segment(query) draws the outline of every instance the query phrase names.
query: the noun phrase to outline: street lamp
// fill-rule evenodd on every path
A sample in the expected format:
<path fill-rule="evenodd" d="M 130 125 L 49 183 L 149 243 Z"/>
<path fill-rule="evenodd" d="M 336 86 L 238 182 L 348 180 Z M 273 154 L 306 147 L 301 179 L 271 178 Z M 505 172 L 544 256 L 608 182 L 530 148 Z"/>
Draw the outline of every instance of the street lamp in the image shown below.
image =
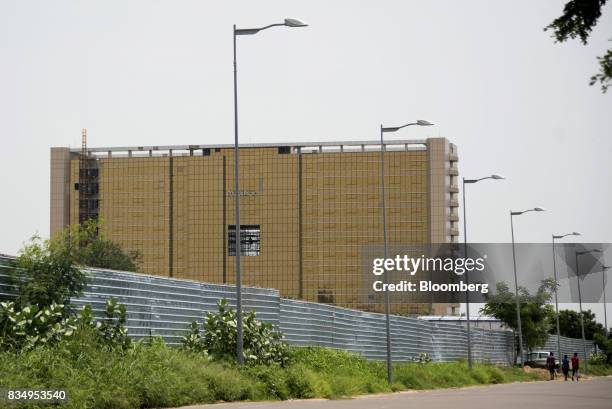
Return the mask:
<path fill-rule="evenodd" d="M 466 211 L 465 190 L 466 184 L 472 184 L 486 179 L 501 180 L 505 179 L 505 177 L 496 173 L 491 175 L 477 179 L 462 179 L 463 183 L 462 189 L 463 203 L 464 244 L 464 256 L 467 260 L 467 241 L 466 218 Z M 469 291 L 466 291 L 466 310 L 467 338 L 468 367 L 468 368 L 472 369 L 472 355 L 471 351 L 470 322 L 469 297 Z M 465 277 L 466 285 L 469 284 L 468 273 L 466 270 Z"/>
<path fill-rule="evenodd" d="M 387 230 L 385 196 L 385 183 L 384 160 L 385 145 L 384 144 L 383 137 L 384 133 L 395 132 L 403 128 L 410 126 L 430 126 L 435 124 L 425 120 L 418 120 L 415 122 L 396 127 L 384 127 L 381 123 L 380 130 L 380 138 L 381 142 L 380 157 L 381 179 L 381 202 L 383 222 L 384 259 L 388 259 Z M 387 363 L 387 376 L 389 384 L 391 384 L 393 379 L 392 368 L 391 333 L 390 332 L 390 302 L 388 290 L 388 286 L 385 286 L 385 311 L 386 339 L 387 355 L 386 359 Z M 384 278 L 385 284 L 389 284 L 388 273 L 386 269 L 385 269 Z"/>
<path fill-rule="evenodd" d="M 534 208 L 522 211 L 517 211 L 517 212 L 510 210 L 511 231 L 512 241 L 513 266 L 514 270 L 515 291 L 517 320 L 519 342 L 519 346 L 521 366 L 522 367 L 524 363 L 524 358 L 522 336 L 522 328 L 520 312 L 520 306 L 518 290 L 518 284 L 516 264 L 515 245 L 514 237 L 513 218 L 515 216 L 521 215 L 530 212 L 538 212 L 545 211 L 545 209 L 538 207 L 534 207 Z"/>
<path fill-rule="evenodd" d="M 585 374 L 588 373 L 588 358 L 586 344 L 583 315 L 582 310 L 581 292 L 579 267 L 578 260 L 578 256 L 584 255 L 586 254 L 601 253 L 601 250 L 597 249 L 578 252 L 575 253 L 576 271 L 578 285 L 579 305 L 580 314 L 581 332 L 583 344 L 583 351 L 585 359 Z"/>
<path fill-rule="evenodd" d="M 238 35 L 252 35 L 269 28 L 278 26 L 297 27 L 306 27 L 307 25 L 299 20 L 287 18 L 283 23 L 273 24 L 259 28 L 242 29 L 238 29 L 233 24 L 233 56 L 234 78 L 234 112 L 235 144 L 234 148 L 235 162 L 235 234 L 236 252 L 235 250 L 236 278 L 237 318 L 237 342 L 236 351 L 238 363 L 244 364 L 243 349 L 243 333 L 242 310 L 240 257 L 241 253 L 240 214 L 239 164 L 239 149 L 238 126 L 238 108 L 237 85 L 236 39 Z"/>
<path fill-rule="evenodd" d="M 557 349 L 559 359 L 561 359 L 560 334 L 559 316 L 558 303 L 558 293 L 557 295 L 558 288 L 558 284 L 556 268 L 555 251 L 555 239 L 561 239 L 568 236 L 579 236 L 582 234 L 579 232 L 574 232 L 561 235 L 552 235 L 552 240 L 553 262 L 553 268 L 555 284 L 555 288 L 554 292 L 555 300 L 556 322 L 556 327 Z"/>
<path fill-rule="evenodd" d="M 606 308 L 606 272 L 608 269 L 612 268 L 612 266 L 602 266 L 602 276 L 603 292 L 603 296 L 604 318 L 604 326 L 606 338 L 608 337 L 607 315 Z"/>

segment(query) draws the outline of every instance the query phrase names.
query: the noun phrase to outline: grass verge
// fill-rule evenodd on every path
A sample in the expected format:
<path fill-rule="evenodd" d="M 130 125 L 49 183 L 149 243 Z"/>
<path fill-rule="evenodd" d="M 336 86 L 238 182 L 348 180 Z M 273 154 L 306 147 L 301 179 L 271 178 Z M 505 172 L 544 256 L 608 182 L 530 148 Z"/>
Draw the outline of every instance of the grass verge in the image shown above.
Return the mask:
<path fill-rule="evenodd" d="M 594 365 L 589 363 L 588 368 L 588 375 L 601 376 L 608 376 L 612 375 L 612 365 L 602 364 L 598 364 Z"/>
<path fill-rule="evenodd" d="M 395 365 L 395 383 L 389 387 L 386 380 L 384 363 L 367 361 L 359 356 L 345 352 L 320 348 L 302 348 L 293 350 L 290 364 L 285 368 L 273 366 L 238 367 L 230 362 L 214 362 L 203 356 L 168 347 L 161 341 L 155 341 L 150 344 L 139 344 L 125 352 L 106 348 L 96 342 L 96 338 L 85 333 L 52 348 L 41 347 L 31 351 L 19 353 L 0 353 L 0 389 L 59 389 L 68 391 L 69 401 L 61 407 L 70 408 L 106 408 L 110 409 L 164 407 L 223 401 L 254 400 L 276 400 L 294 398 L 337 398 L 360 394 L 412 389 L 432 389 L 541 379 L 539 375 L 526 373 L 514 368 L 501 368 L 489 365 L 476 365 L 470 372 L 464 363 L 430 363 L 426 364 L 408 363 Z M 10 407 L 48 408 L 49 404 L 24 403 Z"/>

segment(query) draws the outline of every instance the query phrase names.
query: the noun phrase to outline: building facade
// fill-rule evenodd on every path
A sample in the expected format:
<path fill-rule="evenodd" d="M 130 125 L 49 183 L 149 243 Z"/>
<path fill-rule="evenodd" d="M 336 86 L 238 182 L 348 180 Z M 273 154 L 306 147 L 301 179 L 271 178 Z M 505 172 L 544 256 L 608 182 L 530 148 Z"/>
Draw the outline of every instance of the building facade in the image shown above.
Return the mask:
<path fill-rule="evenodd" d="M 380 251 L 383 240 L 381 201 L 380 142 L 326 142 L 318 143 L 241 145 L 240 154 L 240 193 L 234 190 L 234 145 L 206 145 L 70 149 L 51 147 L 51 233 L 89 218 L 101 218 L 104 235 L 127 251 L 137 251 L 143 256 L 139 270 L 144 273 L 216 283 L 234 283 L 235 233 L 235 194 L 241 197 L 241 264 L 244 285 L 277 288 L 283 297 L 322 302 L 373 311 L 383 311 L 382 296 L 367 286 L 365 255 Z M 457 148 L 442 137 L 425 140 L 386 141 L 385 146 L 385 183 L 389 246 L 454 242 L 458 235 Z M 414 300 L 398 295 L 393 301 L 392 312 L 450 314 L 458 310 L 456 305 L 440 305 Z"/>

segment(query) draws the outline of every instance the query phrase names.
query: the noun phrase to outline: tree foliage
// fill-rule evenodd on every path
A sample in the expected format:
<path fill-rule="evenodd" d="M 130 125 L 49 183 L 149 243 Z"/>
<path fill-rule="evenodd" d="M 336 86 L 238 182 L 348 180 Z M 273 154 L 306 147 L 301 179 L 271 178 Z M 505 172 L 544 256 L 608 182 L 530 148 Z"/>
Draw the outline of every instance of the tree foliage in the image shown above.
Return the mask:
<path fill-rule="evenodd" d="M 11 276 L 13 282 L 17 287 L 17 297 L 15 301 L 18 308 L 36 304 L 39 308 L 49 307 L 54 304 L 68 305 L 71 297 L 81 294 L 86 284 L 86 275 L 77 264 L 77 249 L 73 242 L 54 239 L 42 241 L 38 236 L 34 236 L 29 243 L 25 245 L 15 261 Z"/>
<path fill-rule="evenodd" d="M 552 30 L 555 38 L 557 42 L 564 42 L 570 39 L 579 38 L 583 44 L 587 45 L 589 36 L 596 25 L 602 13 L 602 9 L 608 0 L 570 0 L 564 7 L 563 14 L 546 27 L 545 30 Z M 592 76 L 590 81 L 590 85 L 600 82 L 602 90 L 605 94 L 612 81 L 612 49 L 609 49 L 605 55 L 598 58 L 600 68 L 600 72 Z"/>
<path fill-rule="evenodd" d="M 599 349 L 601 349 L 602 354 L 605 356 L 605 363 L 612 365 L 612 339 L 606 337 L 602 334 L 595 334 L 594 339 Z"/>
<path fill-rule="evenodd" d="M 67 227 L 47 241 L 35 236 L 23 247 L 14 263 L 14 267 L 11 274 L 13 283 L 18 288 L 17 306 L 36 305 L 41 308 L 50 306 L 55 303 L 68 306 L 72 297 L 80 295 L 84 289 L 86 282 L 86 275 L 81 267 L 86 266 L 113 269 L 127 271 L 136 271 L 139 257 L 138 253 L 126 253 L 115 243 L 105 238 L 100 231 L 100 225 L 97 221 L 89 220 L 80 225 L 75 225 Z"/>
<path fill-rule="evenodd" d="M 126 252 L 116 243 L 106 238 L 103 232 L 103 223 L 97 220 L 89 219 L 81 224 L 68 227 L 52 239 L 76 246 L 76 262 L 81 265 L 85 266 L 118 270 L 125 271 L 137 271 L 137 266 L 140 260 L 140 254 L 137 252 Z"/>
<path fill-rule="evenodd" d="M 549 328 L 554 319 L 554 309 L 550 304 L 556 283 L 551 279 L 543 280 L 535 295 L 531 295 L 526 288 L 519 286 L 519 296 L 523 341 L 528 348 L 534 348 L 543 345 L 547 340 Z M 498 282 L 496 286 L 496 293 L 485 295 L 486 303 L 481 312 L 499 319 L 508 327 L 516 330 L 518 327 L 516 309 L 516 297 L 514 292 L 510 290 L 508 284 L 504 282 Z"/>
<path fill-rule="evenodd" d="M 574 338 L 582 338 L 581 324 L 580 319 L 580 313 L 572 310 L 559 310 L 559 319 L 560 335 L 562 336 Z M 596 322 L 595 318 L 595 314 L 591 312 L 591 310 L 582 311 L 585 333 L 585 338 L 588 339 L 593 340 L 597 334 L 603 335 L 605 332 L 602 324 Z M 551 328 L 550 333 L 556 334 L 556 328 Z"/>

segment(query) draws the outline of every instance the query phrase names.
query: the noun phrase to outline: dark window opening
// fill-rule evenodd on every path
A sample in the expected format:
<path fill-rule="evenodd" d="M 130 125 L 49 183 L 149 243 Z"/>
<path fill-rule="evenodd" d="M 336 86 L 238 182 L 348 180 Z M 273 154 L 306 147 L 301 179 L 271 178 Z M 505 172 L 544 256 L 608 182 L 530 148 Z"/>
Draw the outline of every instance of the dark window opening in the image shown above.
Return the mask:
<path fill-rule="evenodd" d="M 77 191 L 79 190 L 79 183 L 74 183 L 74 190 Z"/>
<path fill-rule="evenodd" d="M 261 238 L 260 225 L 240 225 L 240 246 L 241 256 L 256 256 L 260 255 L 260 248 Z M 228 225 L 228 256 L 236 256 L 236 230 L 235 225 Z"/>
<path fill-rule="evenodd" d="M 215 152 L 218 152 L 216 153 L 221 152 L 221 149 L 219 148 L 215 148 Z"/>
<path fill-rule="evenodd" d="M 205 156 L 210 156 L 211 152 L 209 148 L 205 148 L 203 149 L 202 150 L 202 155 Z"/>
<path fill-rule="evenodd" d="M 97 211 L 99 208 L 99 202 L 98 198 L 93 200 L 80 200 L 79 203 L 79 207 L 81 210 L 90 211 Z"/>
<path fill-rule="evenodd" d="M 291 147 L 289 146 L 281 146 L 279 147 L 278 148 L 278 154 L 290 154 L 291 152 Z"/>
<path fill-rule="evenodd" d="M 334 295 L 333 290 L 323 289 L 318 289 L 317 294 L 317 303 L 333 304 L 335 303 L 335 299 Z"/>
<path fill-rule="evenodd" d="M 91 169 L 83 168 L 79 170 L 79 177 L 82 178 L 96 178 L 100 175 L 98 169 Z"/>

